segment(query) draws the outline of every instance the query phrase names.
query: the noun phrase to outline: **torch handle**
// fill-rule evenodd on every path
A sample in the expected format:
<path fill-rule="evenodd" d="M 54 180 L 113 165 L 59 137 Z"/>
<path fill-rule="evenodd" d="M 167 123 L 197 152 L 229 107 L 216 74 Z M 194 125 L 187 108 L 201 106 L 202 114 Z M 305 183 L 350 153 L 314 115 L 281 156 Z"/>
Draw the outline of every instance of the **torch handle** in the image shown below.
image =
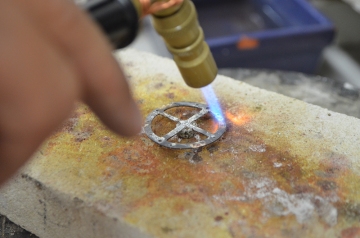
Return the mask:
<path fill-rule="evenodd" d="M 139 25 L 139 18 L 138 13 L 132 1 L 130 0 L 90 0 L 85 3 L 82 7 L 88 12 L 94 20 L 102 29 L 116 48 L 123 48 L 129 45 L 136 37 L 138 31 Z"/>

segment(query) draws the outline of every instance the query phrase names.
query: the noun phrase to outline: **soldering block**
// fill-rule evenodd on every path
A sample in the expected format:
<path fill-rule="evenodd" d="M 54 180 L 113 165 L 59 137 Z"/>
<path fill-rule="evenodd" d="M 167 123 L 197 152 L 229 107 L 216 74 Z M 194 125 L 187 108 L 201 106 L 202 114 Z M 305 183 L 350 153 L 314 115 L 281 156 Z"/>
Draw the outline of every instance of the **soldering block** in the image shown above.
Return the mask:
<path fill-rule="evenodd" d="M 88 107 L 80 104 L 68 121 L 45 142 L 28 165 L 3 187 L 0 193 L 0 213 L 40 237 L 198 237 L 360 237 L 360 120 L 294 99 L 260 89 L 226 77 L 219 76 L 212 85 L 221 105 L 226 118 L 227 130 L 219 141 L 197 150 L 175 150 L 161 147 L 149 139 L 143 132 L 133 138 L 119 137 L 109 131 L 94 115 Z M 135 99 L 145 118 L 151 111 L 177 101 L 204 102 L 200 90 L 186 87 L 173 61 L 133 50 L 126 50 L 117 53 L 131 85 Z"/>

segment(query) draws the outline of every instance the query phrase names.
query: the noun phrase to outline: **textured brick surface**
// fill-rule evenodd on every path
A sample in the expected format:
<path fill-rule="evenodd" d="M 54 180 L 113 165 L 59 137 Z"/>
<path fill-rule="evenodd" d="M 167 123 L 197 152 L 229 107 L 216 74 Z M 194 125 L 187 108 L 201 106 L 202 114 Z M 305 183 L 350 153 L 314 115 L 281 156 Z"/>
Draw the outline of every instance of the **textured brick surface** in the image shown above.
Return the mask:
<path fill-rule="evenodd" d="M 80 105 L 65 125 L 48 140 L 34 157 L 33 161 L 0 192 L 0 212 L 40 237 L 268 237 L 349 237 L 359 231 L 358 222 L 360 218 L 360 164 L 359 160 L 360 124 L 359 120 L 293 99 L 258 89 L 225 77 L 218 77 L 213 85 L 226 116 L 228 131 L 218 142 L 199 150 L 181 151 L 162 148 L 148 139 L 143 133 L 132 139 L 120 138 L 109 132 L 86 107 Z M 145 117 L 151 111 L 175 101 L 188 101 L 203 102 L 200 91 L 188 88 L 183 82 L 172 61 L 129 50 L 121 53 L 121 59 L 134 90 L 134 95 Z"/>

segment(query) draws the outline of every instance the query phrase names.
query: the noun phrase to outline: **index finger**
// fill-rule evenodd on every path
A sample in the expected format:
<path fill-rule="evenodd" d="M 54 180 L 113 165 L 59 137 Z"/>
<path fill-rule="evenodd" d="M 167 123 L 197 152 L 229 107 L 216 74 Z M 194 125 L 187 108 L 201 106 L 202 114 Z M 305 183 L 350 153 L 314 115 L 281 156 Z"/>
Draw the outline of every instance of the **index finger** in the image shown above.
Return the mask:
<path fill-rule="evenodd" d="M 141 118 L 138 110 L 130 92 L 129 87 L 119 65 L 111 54 L 111 47 L 99 28 L 91 22 L 90 17 L 70 1 L 58 0 L 36 0 L 32 1 L 24 0 L 14 0 L 25 14 L 29 15 L 40 28 L 47 33 L 49 40 L 56 42 L 61 49 L 66 53 L 73 62 L 78 70 L 82 81 L 84 91 L 83 98 L 100 118 L 109 128 L 122 135 L 132 135 L 138 132 L 141 126 Z"/>

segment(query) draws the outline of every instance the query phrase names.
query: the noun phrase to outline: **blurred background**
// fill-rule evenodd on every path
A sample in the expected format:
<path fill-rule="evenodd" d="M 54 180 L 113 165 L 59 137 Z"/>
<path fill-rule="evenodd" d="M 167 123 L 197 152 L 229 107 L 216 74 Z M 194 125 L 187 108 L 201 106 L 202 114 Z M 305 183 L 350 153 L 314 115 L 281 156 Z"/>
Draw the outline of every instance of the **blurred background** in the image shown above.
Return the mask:
<path fill-rule="evenodd" d="M 204 30 L 207 42 L 208 42 L 219 67 L 228 69 L 241 68 L 272 69 L 299 72 L 315 75 L 319 75 L 345 83 L 347 88 L 360 88 L 360 0 L 232 0 L 194 0 L 198 12 L 200 23 Z M 162 41 L 152 27 L 150 18 L 145 18 L 142 24 L 142 29 L 138 38 L 131 46 L 138 49 L 150 52 L 166 57 L 171 57 Z M 221 71 L 223 74 L 230 71 Z"/>

